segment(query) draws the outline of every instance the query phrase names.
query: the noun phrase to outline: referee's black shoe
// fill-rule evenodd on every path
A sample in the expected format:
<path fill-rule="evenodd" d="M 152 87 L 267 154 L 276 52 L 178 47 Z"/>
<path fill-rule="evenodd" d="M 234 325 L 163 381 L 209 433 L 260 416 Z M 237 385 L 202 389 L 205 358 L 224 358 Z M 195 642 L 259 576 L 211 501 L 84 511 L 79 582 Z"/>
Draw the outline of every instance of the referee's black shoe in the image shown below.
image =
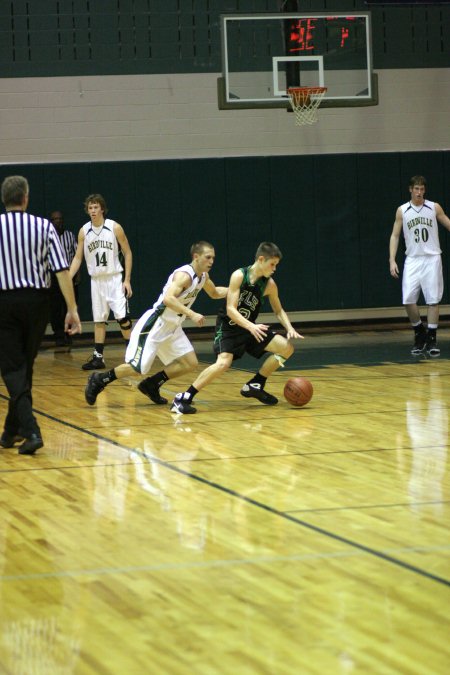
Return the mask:
<path fill-rule="evenodd" d="M 33 455 L 37 449 L 41 448 L 44 444 L 42 439 L 40 435 L 33 433 L 30 437 L 25 439 L 23 443 L 19 446 L 18 453 L 22 455 Z"/>
<path fill-rule="evenodd" d="M 92 373 L 89 377 L 85 389 L 85 398 L 86 402 L 90 405 L 94 405 L 96 401 L 98 395 L 106 386 L 101 382 L 99 373 Z"/>
<path fill-rule="evenodd" d="M 88 360 L 85 364 L 81 365 L 83 370 L 101 370 L 106 368 L 105 363 L 101 354 L 97 354 L 99 353 L 95 351 L 90 360 Z"/>
<path fill-rule="evenodd" d="M 13 447 L 16 443 L 23 441 L 24 439 L 22 436 L 18 435 L 11 435 L 6 432 L 3 432 L 0 438 L 0 446 L 4 448 L 9 448 Z"/>

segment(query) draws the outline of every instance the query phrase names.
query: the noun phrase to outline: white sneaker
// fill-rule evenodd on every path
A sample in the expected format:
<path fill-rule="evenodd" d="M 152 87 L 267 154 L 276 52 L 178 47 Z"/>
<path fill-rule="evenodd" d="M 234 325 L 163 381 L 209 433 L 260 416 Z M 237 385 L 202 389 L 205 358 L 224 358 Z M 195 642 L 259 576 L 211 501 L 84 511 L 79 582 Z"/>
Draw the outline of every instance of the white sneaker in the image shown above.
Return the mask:
<path fill-rule="evenodd" d="M 178 393 L 175 397 L 172 403 L 170 411 L 171 413 L 184 414 L 193 414 L 197 412 L 196 408 L 189 403 L 190 397 L 186 398 L 186 393 Z"/>

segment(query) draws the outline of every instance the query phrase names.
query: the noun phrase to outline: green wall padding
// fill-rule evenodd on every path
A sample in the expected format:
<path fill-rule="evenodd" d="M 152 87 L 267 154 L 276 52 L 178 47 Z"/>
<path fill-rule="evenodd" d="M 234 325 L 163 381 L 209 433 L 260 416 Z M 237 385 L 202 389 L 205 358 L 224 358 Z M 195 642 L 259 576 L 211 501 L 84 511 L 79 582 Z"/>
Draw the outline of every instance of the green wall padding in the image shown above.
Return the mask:
<path fill-rule="evenodd" d="M 93 192 L 100 192 L 106 199 L 110 216 L 124 227 L 133 251 L 133 262 L 131 313 L 136 318 L 155 301 L 170 272 L 176 267 L 190 260 L 190 245 L 202 238 L 212 243 L 216 250 L 216 261 L 211 277 L 217 285 L 226 285 L 232 271 L 253 261 L 256 248 L 261 241 L 270 240 L 278 244 L 284 256 L 275 275 L 283 305 L 289 311 L 368 308 L 401 305 L 401 285 L 389 276 L 388 245 L 397 207 L 408 199 L 408 181 L 413 174 L 424 174 L 428 181 L 428 197 L 449 211 L 447 187 L 450 183 L 450 153 L 446 151 L 425 152 L 224 158 L 4 166 L 0 170 L 0 180 L 11 174 L 25 175 L 31 184 L 30 212 L 48 216 L 51 210 L 60 209 L 64 213 L 66 226 L 76 234 L 87 218 L 83 208 L 84 197 Z M 80 308 L 82 320 L 91 320 L 89 279 L 83 265 Z M 444 256 L 445 290 L 443 303 L 449 304 L 449 234 L 440 226 L 440 237 Z M 203 293 L 196 306 L 201 313 L 216 314 L 218 305 Z M 403 262 L 400 250 L 397 262 Z"/>
<path fill-rule="evenodd" d="M 97 0 L 89 2 L 85 0 L 0 0 L 0 77 L 31 77 L 54 76 L 183 73 L 217 73 L 222 71 L 221 56 L 220 15 L 228 13 L 279 13 L 280 0 L 216 0 L 210 3 L 203 0 Z M 405 5 L 372 7 L 373 47 L 374 68 L 423 68 L 448 67 L 450 6 L 446 5 Z M 369 10 L 364 0 L 297 0 L 297 12 L 356 12 Z M 241 49 L 248 52 L 248 70 L 258 69 L 264 45 L 256 46 L 244 40 Z M 275 31 L 274 40 L 280 39 Z"/>

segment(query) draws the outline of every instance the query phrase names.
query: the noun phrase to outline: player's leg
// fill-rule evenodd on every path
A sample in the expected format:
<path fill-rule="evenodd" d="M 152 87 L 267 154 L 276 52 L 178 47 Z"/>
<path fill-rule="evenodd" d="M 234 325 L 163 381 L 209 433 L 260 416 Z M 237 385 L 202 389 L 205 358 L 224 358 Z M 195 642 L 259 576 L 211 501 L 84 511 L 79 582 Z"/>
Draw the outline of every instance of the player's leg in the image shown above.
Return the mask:
<path fill-rule="evenodd" d="M 439 304 L 433 305 L 429 304 L 427 311 L 427 322 L 428 326 L 426 338 L 426 350 L 429 355 L 433 357 L 440 356 L 440 349 L 437 343 L 437 331 L 439 323 Z"/>
<path fill-rule="evenodd" d="M 427 311 L 427 321 L 428 327 L 426 339 L 426 351 L 430 356 L 435 357 L 440 356 L 440 349 L 437 343 L 437 331 L 439 323 L 439 304 L 442 298 L 444 286 L 443 281 L 442 260 L 440 255 L 434 256 L 426 261 L 426 275 L 422 283 L 424 297 L 428 306 Z"/>
<path fill-rule="evenodd" d="M 117 320 L 123 337 L 127 345 L 128 345 L 130 339 L 132 327 L 132 321 L 130 316 L 126 314 L 126 316 L 122 318 Z"/>
<path fill-rule="evenodd" d="M 233 354 L 227 353 L 218 354 L 216 362 L 204 369 L 186 391 L 177 394 L 172 403 L 171 412 L 184 414 L 195 413 L 197 409 L 192 406 L 193 399 L 197 393 L 211 382 L 229 369 L 233 361 Z"/>
<path fill-rule="evenodd" d="M 221 352 L 223 353 L 218 354 L 216 362 L 212 364 L 201 372 L 193 383 L 193 387 L 198 391 L 202 389 L 215 379 L 223 374 L 231 367 L 233 360 L 233 353 Z"/>
<path fill-rule="evenodd" d="M 411 355 L 419 355 L 423 352 L 426 341 L 426 329 L 422 322 L 417 302 L 419 298 L 421 288 L 422 256 L 414 257 L 407 256 L 405 262 L 402 280 L 402 290 L 403 302 L 409 319 L 414 332 L 414 343 L 411 349 Z"/>
<path fill-rule="evenodd" d="M 107 287 L 105 281 L 101 279 L 95 279 L 91 278 L 91 292 L 92 308 L 94 324 L 94 349 L 92 357 L 86 363 L 82 365 L 82 370 L 99 370 L 105 368 L 103 356 L 106 332 L 106 322 L 110 312 L 107 300 Z"/>
<path fill-rule="evenodd" d="M 104 345 L 106 337 L 106 321 L 98 321 L 100 322 L 95 322 L 94 327 L 94 336 L 95 344 Z"/>
<path fill-rule="evenodd" d="M 123 338 L 128 346 L 132 329 L 132 323 L 130 315 L 128 300 L 124 292 L 122 282 L 122 275 L 118 274 L 111 277 L 108 282 L 108 295 L 109 305 L 119 325 Z"/>
<path fill-rule="evenodd" d="M 159 320 L 152 331 L 153 338 L 157 347 L 156 354 L 164 365 L 164 369 L 145 379 L 138 385 L 138 389 L 155 403 L 160 405 L 168 403 L 167 399 L 160 394 L 160 387 L 169 380 L 185 374 L 195 369 L 198 365 L 198 361 L 193 346 L 180 326 L 177 326 L 174 331 L 171 325 L 167 325 L 163 320 Z"/>
<path fill-rule="evenodd" d="M 264 362 L 259 371 L 261 374 L 267 378 L 274 372 L 281 367 L 284 367 L 285 361 L 294 353 L 294 347 L 283 335 L 276 335 L 268 345 L 266 346 L 265 351 L 272 353 Z"/>
<path fill-rule="evenodd" d="M 405 307 L 408 317 L 410 321 L 413 326 L 416 324 L 421 323 L 421 318 L 420 311 L 417 304 L 413 303 L 414 304 L 409 304 L 405 305 Z"/>
<path fill-rule="evenodd" d="M 106 368 L 103 356 L 106 332 L 106 321 L 96 321 L 94 324 L 94 349 L 92 357 L 84 364 L 82 366 L 82 370 L 100 370 Z"/>
<path fill-rule="evenodd" d="M 139 320 L 132 332 L 130 340 L 125 356 L 126 361 L 118 366 L 104 373 L 94 373 L 89 377 L 85 390 L 85 399 L 89 405 L 94 405 L 99 394 L 110 384 L 116 380 L 131 376 L 140 373 L 144 374 L 149 371 L 156 355 L 157 346 L 151 338 L 151 330 L 149 330 L 149 318 L 152 314 L 152 310 L 148 310 Z"/>
<path fill-rule="evenodd" d="M 234 359 L 241 357 L 245 352 L 247 337 L 247 332 L 243 330 L 223 331 L 223 327 L 220 324 L 216 329 L 213 346 L 214 351 L 217 356 L 216 362 L 209 366 L 200 373 L 196 379 L 185 392 L 177 394 L 172 404 L 171 411 L 184 414 L 189 413 L 195 413 L 196 409 L 191 404 L 196 394 L 208 384 L 227 370 L 229 369 Z"/>
<path fill-rule="evenodd" d="M 276 397 L 265 391 L 265 387 L 268 377 L 279 368 L 284 366 L 285 361 L 292 355 L 294 349 L 291 343 L 282 335 L 276 334 L 272 338 L 268 344 L 264 345 L 263 351 L 271 353 L 254 377 L 249 380 L 243 387 L 241 391 L 241 395 L 248 398 L 252 397 L 267 405 L 274 405 L 279 401 Z M 261 350 L 260 343 L 256 343 L 256 345 L 252 345 L 250 353 L 258 358 L 261 356 Z"/>
<path fill-rule="evenodd" d="M 135 375 L 135 372 L 129 364 L 125 363 L 103 373 L 94 372 L 89 377 L 85 389 L 85 399 L 89 405 L 94 405 L 98 396 L 105 388 L 109 384 L 118 379 Z"/>
<path fill-rule="evenodd" d="M 168 400 L 160 394 L 160 387 L 170 379 L 173 379 L 193 370 L 198 366 L 198 360 L 193 350 L 184 355 L 177 358 L 168 365 L 162 370 L 140 382 L 138 386 L 139 391 L 145 395 L 156 404 L 161 405 L 167 404 Z"/>

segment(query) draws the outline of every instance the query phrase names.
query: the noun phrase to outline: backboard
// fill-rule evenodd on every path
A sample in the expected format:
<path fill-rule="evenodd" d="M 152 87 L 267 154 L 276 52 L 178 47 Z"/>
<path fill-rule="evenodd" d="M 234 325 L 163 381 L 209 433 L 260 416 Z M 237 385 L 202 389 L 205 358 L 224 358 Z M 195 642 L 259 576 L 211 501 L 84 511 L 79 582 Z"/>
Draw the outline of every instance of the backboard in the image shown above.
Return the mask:
<path fill-rule="evenodd" d="M 286 91 L 287 87 L 302 87 L 319 86 L 328 88 L 320 107 L 360 106 L 374 105 L 378 102 L 376 80 L 372 70 L 371 29 L 370 12 L 361 12 L 353 14 L 346 12 L 327 13 L 231 14 L 221 16 L 222 62 L 223 74 L 218 83 L 219 109 L 279 107 L 289 106 Z"/>

